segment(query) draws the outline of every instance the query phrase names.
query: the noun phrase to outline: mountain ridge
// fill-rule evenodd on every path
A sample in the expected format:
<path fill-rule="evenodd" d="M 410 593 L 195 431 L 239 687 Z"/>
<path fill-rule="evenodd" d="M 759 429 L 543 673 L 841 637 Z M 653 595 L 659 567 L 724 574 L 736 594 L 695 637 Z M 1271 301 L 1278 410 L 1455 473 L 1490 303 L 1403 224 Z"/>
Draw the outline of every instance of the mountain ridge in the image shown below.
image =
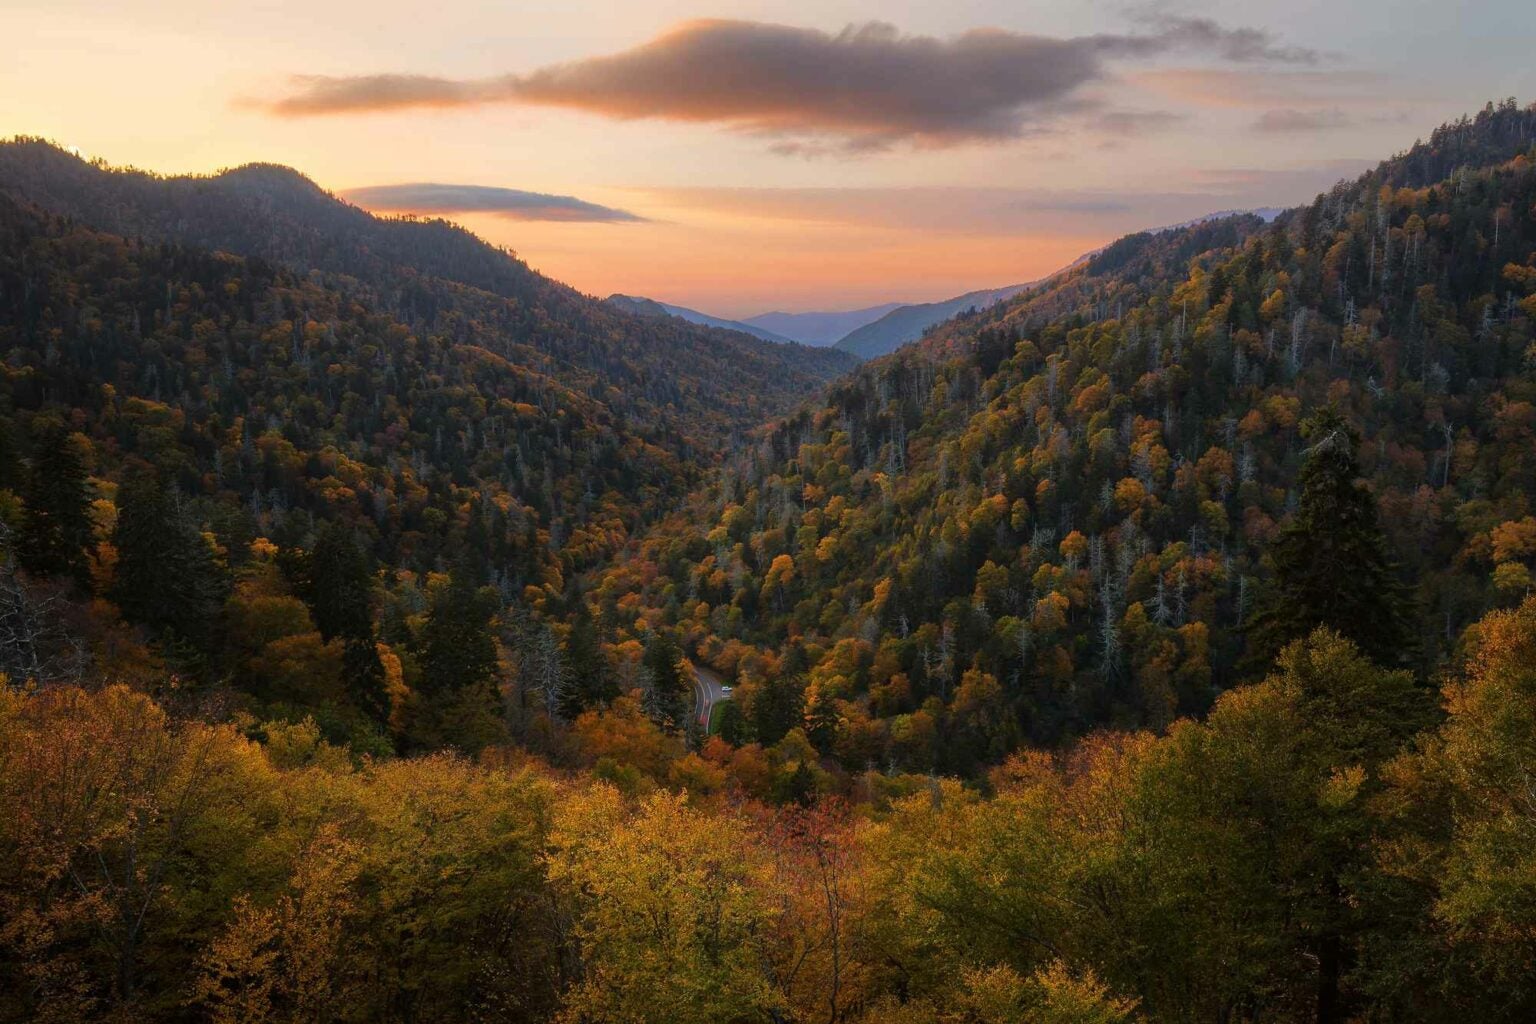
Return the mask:
<path fill-rule="evenodd" d="M 806 394 L 850 367 L 852 360 L 806 346 L 773 343 L 684 322 L 637 318 L 534 271 L 511 251 L 495 247 L 444 219 L 380 218 L 328 193 L 297 170 L 274 164 L 251 164 L 205 176 L 163 176 L 86 161 L 42 140 L 21 137 L 0 145 L 0 190 L 55 214 L 67 215 L 111 234 L 168 241 L 270 260 L 300 271 L 331 273 L 337 286 L 358 290 L 412 324 L 429 329 L 453 314 L 454 303 L 435 282 L 448 282 L 487 294 L 476 300 L 497 320 L 505 351 L 554 375 L 575 374 L 578 389 L 601 389 L 612 383 L 644 396 L 669 430 L 706 422 L 718 439 L 755 428 L 759 409 L 753 401 L 731 403 L 719 382 L 735 377 L 756 381 L 745 394 L 781 395 L 775 402 Z M 647 360 L 674 358 L 677 379 L 643 370 Z"/>
<path fill-rule="evenodd" d="M 802 343 L 795 340 L 743 321 L 737 321 L 717 317 L 688 308 L 662 302 L 644 297 L 615 293 L 602 300 L 607 304 L 636 315 L 647 316 L 671 316 L 694 324 L 744 333 L 768 342 L 790 345 Z"/>

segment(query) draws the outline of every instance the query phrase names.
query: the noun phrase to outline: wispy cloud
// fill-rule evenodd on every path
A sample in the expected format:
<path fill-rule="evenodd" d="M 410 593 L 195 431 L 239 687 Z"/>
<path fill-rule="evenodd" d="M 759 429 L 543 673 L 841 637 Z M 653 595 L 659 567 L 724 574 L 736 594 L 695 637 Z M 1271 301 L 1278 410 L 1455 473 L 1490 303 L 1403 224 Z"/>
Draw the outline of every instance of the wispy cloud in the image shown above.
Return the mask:
<path fill-rule="evenodd" d="M 1337 69 L 1332 70 L 1264 67 L 1235 68 L 1162 68 L 1136 72 L 1131 79 L 1133 86 L 1154 91 L 1163 97 L 1203 107 L 1264 109 L 1334 107 L 1339 109 L 1382 105 L 1394 101 L 1403 94 L 1403 86 L 1368 72 Z"/>
<path fill-rule="evenodd" d="M 624 210 L 607 207 L 568 196 L 547 194 L 492 186 L 427 183 L 406 183 L 356 188 L 343 193 L 344 198 L 360 206 L 374 211 L 444 214 L 489 213 L 517 220 L 538 221 L 586 221 L 609 222 L 639 221 L 643 218 Z"/>
<path fill-rule="evenodd" d="M 1254 129 L 1268 133 L 1301 133 L 1342 128 L 1355 124 L 1354 120 L 1338 108 L 1318 109 L 1300 109 L 1289 108 L 1264 111 L 1254 122 Z"/>
<path fill-rule="evenodd" d="M 1182 222 L 1220 210 L 1283 206 L 1304 202 L 1368 166 L 1366 161 L 1326 161 L 1316 165 L 1275 170 L 1191 170 L 1182 177 L 1182 190 L 1135 190 L 956 187 L 830 187 L 768 188 L 703 186 L 631 189 L 649 205 L 674 212 L 679 220 L 720 215 L 778 225 L 788 232 L 854 229 L 888 233 L 890 237 L 957 238 L 1007 237 L 1021 239 L 1044 235 L 1107 239 L 1122 233 Z"/>
<path fill-rule="evenodd" d="M 662 119 L 713 124 L 774 138 L 782 149 L 833 147 L 856 152 L 905 143 L 928 147 L 1019 138 L 1068 113 L 1094 106 L 1078 94 L 1086 85 L 1106 80 L 1108 63 L 1151 59 L 1174 53 L 1193 53 L 1241 64 L 1312 64 L 1320 58 L 1315 51 L 1282 45 L 1264 29 L 1225 27 L 1207 18 L 1143 17 L 1141 32 L 1062 38 L 982 28 L 948 38 L 906 35 L 886 23 L 855 24 L 837 33 L 748 21 L 704 20 L 686 22 L 650 41 L 622 52 L 484 79 L 459 79 L 395 73 L 349 77 L 297 76 L 288 95 L 254 103 L 275 115 L 293 117 L 420 108 L 447 108 L 512 103 L 568 108 L 618 119 Z"/>

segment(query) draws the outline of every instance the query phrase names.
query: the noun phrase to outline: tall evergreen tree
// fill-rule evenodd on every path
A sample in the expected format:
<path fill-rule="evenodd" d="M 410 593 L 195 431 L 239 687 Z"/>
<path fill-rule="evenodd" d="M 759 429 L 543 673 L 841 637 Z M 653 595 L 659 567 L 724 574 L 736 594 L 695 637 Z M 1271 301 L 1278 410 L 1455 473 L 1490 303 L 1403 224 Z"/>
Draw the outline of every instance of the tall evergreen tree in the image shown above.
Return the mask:
<path fill-rule="evenodd" d="M 596 623 L 584 607 L 578 611 L 566 640 L 564 655 L 569 685 L 563 710 L 567 717 L 573 718 L 583 710 L 611 701 L 617 695 L 618 689 L 602 653 L 600 639 Z"/>
<path fill-rule="evenodd" d="M 372 639 L 371 596 L 373 581 L 367 556 L 348 527 L 336 522 L 328 522 L 320 531 L 303 568 L 303 591 L 321 637 L 327 643 L 334 639 Z"/>
<path fill-rule="evenodd" d="M 692 685 L 683 663 L 682 653 L 676 641 L 665 632 L 659 630 L 649 633 L 642 657 L 642 665 L 649 677 L 653 690 L 655 706 L 666 721 L 674 725 L 682 723 L 687 713 L 688 698 Z"/>
<path fill-rule="evenodd" d="M 53 430 L 41 439 L 34 453 L 24 492 L 26 513 L 16 552 L 23 567 L 33 574 L 70 577 L 83 587 L 90 587 L 90 571 L 86 549 L 91 540 L 88 490 L 85 465 L 75 435 Z"/>
<path fill-rule="evenodd" d="M 130 477 L 119 489 L 117 523 L 113 538 L 118 555 L 111 596 L 126 619 L 145 625 L 163 642 L 199 659 L 211 652 L 213 636 L 228 588 L 227 574 L 178 495 L 163 485 L 152 472 L 146 471 Z"/>
<path fill-rule="evenodd" d="M 474 685 L 489 686 L 495 675 L 498 656 L 489 622 L 495 609 L 493 599 L 476 586 L 474 576 L 464 568 L 453 570 L 448 584 L 435 594 L 420 640 L 422 677 L 420 687 L 428 695 L 440 694 Z"/>
<path fill-rule="evenodd" d="M 381 725 L 387 724 L 390 716 L 390 703 L 385 684 L 385 671 L 378 654 L 377 645 L 370 631 L 368 635 L 346 637 L 343 658 L 343 677 L 350 699 L 357 708 Z"/>
<path fill-rule="evenodd" d="M 1360 438 L 1335 410 L 1327 408 L 1303 425 L 1303 435 L 1311 444 L 1299 476 L 1300 502 L 1291 520 L 1284 525 L 1272 548 L 1275 576 L 1263 607 L 1251 624 L 1252 652 L 1266 665 L 1289 642 L 1306 637 L 1318 626 L 1328 626 L 1356 643 L 1366 655 L 1384 666 L 1408 664 L 1416 649 L 1411 622 L 1411 596 L 1387 550 L 1374 496 L 1361 480 L 1356 453 Z"/>
<path fill-rule="evenodd" d="M 804 679 L 781 673 L 765 681 L 757 690 L 751 703 L 754 738 L 763 745 L 772 745 L 783 739 L 791 729 L 804 724 Z"/>
<path fill-rule="evenodd" d="M 18 490 L 24 486 L 27 478 L 18 449 L 13 422 L 7 419 L 0 419 L 0 490 Z"/>

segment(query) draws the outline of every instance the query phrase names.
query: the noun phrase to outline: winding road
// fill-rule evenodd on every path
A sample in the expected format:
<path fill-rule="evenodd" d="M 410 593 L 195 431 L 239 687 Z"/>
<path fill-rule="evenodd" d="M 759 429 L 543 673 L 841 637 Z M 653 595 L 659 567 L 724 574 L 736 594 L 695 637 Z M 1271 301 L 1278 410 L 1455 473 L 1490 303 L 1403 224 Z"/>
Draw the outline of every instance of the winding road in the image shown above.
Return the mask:
<path fill-rule="evenodd" d="M 711 670 L 692 663 L 696 706 L 696 717 L 699 725 L 708 730 L 714 706 L 720 702 L 732 699 L 732 688 Z"/>

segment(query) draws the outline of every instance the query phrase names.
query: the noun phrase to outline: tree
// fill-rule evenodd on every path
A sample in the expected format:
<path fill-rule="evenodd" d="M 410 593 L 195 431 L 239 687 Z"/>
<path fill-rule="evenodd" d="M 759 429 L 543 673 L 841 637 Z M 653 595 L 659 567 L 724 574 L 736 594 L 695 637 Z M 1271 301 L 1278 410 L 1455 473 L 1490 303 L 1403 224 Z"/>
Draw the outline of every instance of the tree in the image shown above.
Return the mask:
<path fill-rule="evenodd" d="M 78 679 L 89 662 L 84 642 L 66 629 L 64 617 L 67 583 L 47 581 L 33 583 L 17 571 L 8 528 L 0 522 L 0 672 L 16 685 L 32 681 L 43 683 Z"/>
<path fill-rule="evenodd" d="M 377 641 L 371 635 L 346 637 L 342 668 L 343 681 L 352 704 L 381 726 L 388 724 L 391 710 L 386 684 L 385 668 L 379 656 Z"/>
<path fill-rule="evenodd" d="M 1273 545 L 1274 579 L 1266 604 L 1251 623 L 1252 653 L 1266 663 L 1286 644 L 1306 636 L 1318 626 L 1328 626 L 1354 641 L 1366 655 L 1384 665 L 1408 664 L 1417 648 L 1410 616 L 1411 596 L 1387 550 L 1373 494 L 1361 481 L 1355 454 L 1360 438 L 1333 409 L 1325 409 L 1304 424 L 1304 434 L 1312 443 L 1299 477 L 1301 495 L 1298 508 Z"/>
<path fill-rule="evenodd" d="M 1205 723 L 1180 722 L 1149 753 L 1134 775 L 1119 856 L 1129 873 L 1114 880 L 1124 895 L 1110 925 L 1137 946 L 1138 990 L 1154 1009 L 1205 1005 L 1207 1017 L 1222 1017 L 1255 1000 L 1302 1006 L 1320 1024 L 1351 1019 L 1359 993 L 1352 980 L 1367 936 L 1382 925 L 1383 908 L 1361 888 L 1383 835 L 1372 805 L 1384 789 L 1383 769 L 1431 721 L 1429 696 L 1408 671 L 1383 669 L 1337 632 L 1321 628 L 1285 649 L 1264 682 L 1223 694 Z M 1164 915 L 1177 906 L 1176 925 Z"/>
<path fill-rule="evenodd" d="M 618 695 L 618 688 L 603 653 L 597 625 L 584 605 L 578 611 L 566 639 L 564 657 L 568 682 L 563 711 L 568 718 L 573 718 L 583 710 L 609 702 Z"/>
<path fill-rule="evenodd" d="M 316 627 L 326 642 L 339 639 L 372 637 L 371 595 L 373 580 L 366 554 L 358 544 L 349 528 L 333 520 L 321 528 L 304 567 L 303 595 L 309 603 Z"/>
<path fill-rule="evenodd" d="M 672 1021 L 678 1024 L 773 1019 L 780 999 L 771 986 L 756 939 L 768 926 L 771 908 L 753 878 L 760 864 L 741 821 L 725 816 L 706 816 L 688 806 L 684 797 L 658 791 L 630 810 L 617 790 L 600 784 L 570 794 L 557 808 L 547 865 L 550 880 L 574 912 L 573 927 L 581 969 L 558 1021 Z"/>
<path fill-rule="evenodd" d="M 446 585 L 439 588 L 434 596 L 420 639 L 421 655 L 421 690 L 429 696 L 472 687 L 490 687 L 497 669 L 497 650 L 489 622 L 495 609 L 493 596 L 477 587 L 473 577 L 462 569 L 454 569 Z"/>
<path fill-rule="evenodd" d="M 525 633 L 520 666 L 525 693 L 532 693 L 543 706 L 544 711 L 552 718 L 559 718 L 571 705 L 571 680 L 557 639 L 548 622 L 537 622 Z"/>
<path fill-rule="evenodd" d="M 27 477 L 24 496 L 26 512 L 16 551 L 23 567 L 33 574 L 70 577 L 83 589 L 89 589 L 90 575 L 87 548 L 91 543 L 91 526 L 88 513 L 89 503 L 85 464 L 80 449 L 83 439 L 56 429 L 45 435 L 36 448 Z"/>
<path fill-rule="evenodd" d="M 228 586 L 227 576 L 209 543 L 190 517 L 179 495 L 163 485 L 151 470 L 132 475 L 119 489 L 117 522 L 112 539 L 118 555 L 111 595 L 125 618 L 145 626 L 168 648 L 182 651 L 197 662 L 208 655 Z"/>
<path fill-rule="evenodd" d="M 1536 596 L 1514 609 L 1494 612 L 1467 630 L 1466 669 L 1449 679 L 1443 689 L 1444 723 L 1395 766 L 1391 806 L 1398 829 L 1390 845 L 1384 845 L 1379 872 L 1386 878 L 1405 878 L 1423 901 L 1415 929 L 1397 927 L 1389 936 L 1387 965 L 1396 970 L 1381 978 L 1380 988 L 1389 993 L 1418 991 L 1442 996 L 1463 1019 L 1518 1020 L 1536 1016 L 1536 884 L 1536 808 L 1531 781 L 1536 775 Z M 1408 1005 L 1400 1019 L 1427 1018 L 1432 1007 Z M 1404 971 L 1416 976 L 1405 986 Z"/>
<path fill-rule="evenodd" d="M 648 635 L 642 657 L 642 667 L 647 674 L 652 688 L 654 702 L 665 723 L 674 727 L 682 723 L 687 712 L 687 699 L 691 686 L 680 649 L 674 639 L 663 630 L 654 630 Z"/>
<path fill-rule="evenodd" d="M 804 718 L 804 680 L 779 673 L 762 682 L 752 695 L 750 704 L 754 738 L 763 745 L 772 745 L 779 742 L 790 730 L 802 725 Z"/>
<path fill-rule="evenodd" d="M 16 442 L 14 426 L 10 420 L 0 418 L 0 490 L 16 490 L 25 484 L 26 477 Z"/>

